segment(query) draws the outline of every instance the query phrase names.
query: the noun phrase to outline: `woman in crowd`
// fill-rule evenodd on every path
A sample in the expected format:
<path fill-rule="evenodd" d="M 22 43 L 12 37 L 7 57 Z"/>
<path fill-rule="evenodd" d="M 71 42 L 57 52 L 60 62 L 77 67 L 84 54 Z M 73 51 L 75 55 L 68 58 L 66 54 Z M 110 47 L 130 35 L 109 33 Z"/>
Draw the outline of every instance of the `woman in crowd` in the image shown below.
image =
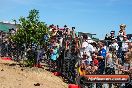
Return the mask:
<path fill-rule="evenodd" d="M 132 52 L 126 52 L 124 58 L 125 56 L 125 63 L 124 64 L 119 66 L 122 72 L 122 74 L 126 75 L 130 75 L 130 80 L 132 77 Z M 121 86 L 121 88 L 125 88 L 129 85 L 128 84 L 122 83 Z"/>

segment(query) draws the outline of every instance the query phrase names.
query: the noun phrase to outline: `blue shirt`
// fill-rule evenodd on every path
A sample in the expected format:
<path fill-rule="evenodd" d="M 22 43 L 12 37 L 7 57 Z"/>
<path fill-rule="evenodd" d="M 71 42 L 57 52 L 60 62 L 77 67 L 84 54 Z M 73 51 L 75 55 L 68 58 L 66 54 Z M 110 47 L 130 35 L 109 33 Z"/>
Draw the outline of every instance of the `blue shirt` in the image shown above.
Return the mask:
<path fill-rule="evenodd" d="M 51 59 L 53 60 L 57 60 L 58 56 L 59 58 L 58 49 L 56 47 L 53 51 L 53 53 L 51 53 Z"/>
<path fill-rule="evenodd" d="M 103 49 L 99 50 L 99 56 L 103 56 L 103 60 L 100 60 L 99 63 L 99 67 L 101 68 L 105 66 L 105 60 L 104 60 L 106 56 L 106 51 L 103 47 Z"/>
<path fill-rule="evenodd" d="M 106 51 L 103 47 L 103 49 L 99 50 L 99 56 L 103 56 L 105 59 L 106 55 Z"/>

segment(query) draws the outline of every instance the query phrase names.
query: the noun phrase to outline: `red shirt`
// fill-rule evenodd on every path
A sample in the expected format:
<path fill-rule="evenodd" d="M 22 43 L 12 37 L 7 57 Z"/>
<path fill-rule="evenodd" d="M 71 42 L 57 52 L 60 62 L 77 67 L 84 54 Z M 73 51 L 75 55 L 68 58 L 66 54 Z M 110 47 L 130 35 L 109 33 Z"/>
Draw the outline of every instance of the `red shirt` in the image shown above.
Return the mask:
<path fill-rule="evenodd" d="M 93 59 L 93 64 L 94 66 L 98 66 L 98 60 L 97 59 Z"/>

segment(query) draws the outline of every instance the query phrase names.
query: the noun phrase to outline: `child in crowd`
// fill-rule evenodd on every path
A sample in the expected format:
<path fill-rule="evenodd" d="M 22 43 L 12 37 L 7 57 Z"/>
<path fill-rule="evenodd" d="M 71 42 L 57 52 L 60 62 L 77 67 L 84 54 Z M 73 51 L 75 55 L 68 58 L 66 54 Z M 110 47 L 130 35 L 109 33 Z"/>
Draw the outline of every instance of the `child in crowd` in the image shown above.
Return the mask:
<path fill-rule="evenodd" d="M 53 45 L 51 51 L 51 59 L 53 60 L 57 60 L 58 56 L 58 50 L 56 45 Z"/>
<path fill-rule="evenodd" d="M 107 62 L 106 67 L 106 72 L 105 70 L 106 74 L 115 74 L 114 67 L 114 61 L 112 55 L 112 51 L 111 50 L 107 53 L 106 58 L 106 64 Z"/>
<path fill-rule="evenodd" d="M 98 68 L 99 63 L 97 57 L 98 53 L 96 52 L 95 51 L 92 55 L 92 64 L 91 62 L 92 69 L 91 67 L 92 71 L 92 74 L 97 74 Z"/>
<path fill-rule="evenodd" d="M 81 57 L 81 61 L 79 69 L 79 74 L 82 75 L 86 75 L 86 71 L 87 63 L 87 59 L 88 57 L 86 53 L 84 53 L 82 59 Z"/>

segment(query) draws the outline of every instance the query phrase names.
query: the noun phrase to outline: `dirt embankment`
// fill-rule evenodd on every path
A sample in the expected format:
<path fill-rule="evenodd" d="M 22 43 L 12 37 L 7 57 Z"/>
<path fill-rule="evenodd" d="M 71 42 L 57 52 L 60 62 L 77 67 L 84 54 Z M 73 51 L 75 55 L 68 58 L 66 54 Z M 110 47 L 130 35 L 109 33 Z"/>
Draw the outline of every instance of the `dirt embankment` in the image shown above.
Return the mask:
<path fill-rule="evenodd" d="M 54 76 L 52 73 L 42 69 L 34 68 L 26 68 L 22 69 L 19 65 L 15 65 L 15 62 L 11 61 L 5 61 L 0 59 L 0 88 L 67 88 L 67 84 L 63 82 L 61 78 Z"/>

